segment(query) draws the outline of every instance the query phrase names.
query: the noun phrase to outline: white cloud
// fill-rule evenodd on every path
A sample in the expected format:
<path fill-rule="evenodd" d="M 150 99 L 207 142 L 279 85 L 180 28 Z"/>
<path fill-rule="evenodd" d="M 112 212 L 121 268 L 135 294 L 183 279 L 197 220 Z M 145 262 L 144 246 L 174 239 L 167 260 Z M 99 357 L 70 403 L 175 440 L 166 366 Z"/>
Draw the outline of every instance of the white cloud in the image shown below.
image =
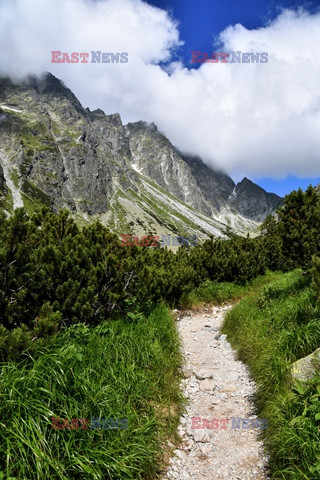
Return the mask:
<path fill-rule="evenodd" d="M 125 122 L 139 120 L 154 121 L 173 143 L 183 150 L 202 156 L 205 161 L 230 173 L 242 172 L 249 176 L 265 176 L 279 178 L 291 174 L 314 177 L 320 173 L 320 59 L 317 55 L 317 47 L 320 43 L 320 14 L 311 15 L 304 11 L 284 11 L 276 20 L 258 30 L 247 30 L 241 25 L 230 26 L 219 36 L 222 43 L 220 51 L 238 50 L 243 51 L 268 52 L 270 61 L 266 64 L 204 64 L 197 70 L 190 70 L 178 62 L 174 62 L 165 70 L 156 63 L 170 60 L 171 52 L 180 45 L 178 26 L 166 12 L 137 0 L 0 0 L 0 74 L 23 75 L 48 70 L 63 80 L 74 92 L 85 106 L 102 109 L 107 113 L 119 112 Z M 51 64 L 51 50 L 89 52 L 93 50 L 129 53 L 129 62 L 125 64 Z"/>

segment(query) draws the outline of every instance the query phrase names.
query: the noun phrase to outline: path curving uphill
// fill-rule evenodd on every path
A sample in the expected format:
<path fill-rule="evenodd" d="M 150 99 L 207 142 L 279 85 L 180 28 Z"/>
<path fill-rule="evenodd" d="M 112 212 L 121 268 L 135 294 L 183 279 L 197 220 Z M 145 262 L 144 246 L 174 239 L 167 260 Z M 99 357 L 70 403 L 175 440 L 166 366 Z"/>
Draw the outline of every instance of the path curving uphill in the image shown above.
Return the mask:
<path fill-rule="evenodd" d="M 258 437 L 263 425 L 254 413 L 252 397 L 256 388 L 245 365 L 236 359 L 235 354 L 225 336 L 218 333 L 225 314 L 231 306 L 213 308 L 211 314 L 204 313 L 181 317 L 178 326 L 186 359 L 182 387 L 188 402 L 186 413 L 181 417 L 178 429 L 183 441 L 178 449 L 174 450 L 174 455 L 170 460 L 168 469 L 162 480 L 265 480 L 269 478 L 267 474 L 267 459 L 263 451 L 263 445 Z M 206 428 L 191 428 L 201 426 Z M 251 419 L 245 421 L 239 419 Z"/>

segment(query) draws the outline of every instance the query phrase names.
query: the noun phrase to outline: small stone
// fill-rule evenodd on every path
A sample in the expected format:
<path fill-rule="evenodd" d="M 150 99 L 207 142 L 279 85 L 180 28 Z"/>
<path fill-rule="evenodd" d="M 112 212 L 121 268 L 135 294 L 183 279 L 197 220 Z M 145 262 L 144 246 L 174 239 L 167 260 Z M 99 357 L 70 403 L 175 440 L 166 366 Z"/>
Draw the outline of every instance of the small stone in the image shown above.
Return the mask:
<path fill-rule="evenodd" d="M 204 455 L 208 455 L 211 451 L 212 448 L 210 444 L 208 445 L 204 445 L 201 447 L 201 451 Z"/>
<path fill-rule="evenodd" d="M 208 332 L 218 332 L 219 330 L 218 328 L 212 327 L 205 327 L 205 331 Z"/>
<path fill-rule="evenodd" d="M 200 390 L 203 391 L 209 391 L 213 392 L 215 388 L 215 382 L 213 380 L 209 379 L 205 379 L 200 382 Z"/>
<path fill-rule="evenodd" d="M 211 442 L 210 441 L 210 436 L 209 432 L 205 429 L 196 429 L 192 430 L 192 436 L 196 442 L 205 443 Z"/>
<path fill-rule="evenodd" d="M 193 371 L 191 369 L 185 368 L 182 371 L 182 377 L 185 379 L 189 378 L 193 375 Z"/>
<path fill-rule="evenodd" d="M 194 373 L 197 378 L 197 379 L 201 380 L 205 379 L 212 378 L 213 375 L 211 371 L 202 369 L 203 370 L 194 371 Z"/>
<path fill-rule="evenodd" d="M 237 389 L 236 385 L 233 383 L 228 386 L 220 390 L 220 393 L 234 393 Z"/>

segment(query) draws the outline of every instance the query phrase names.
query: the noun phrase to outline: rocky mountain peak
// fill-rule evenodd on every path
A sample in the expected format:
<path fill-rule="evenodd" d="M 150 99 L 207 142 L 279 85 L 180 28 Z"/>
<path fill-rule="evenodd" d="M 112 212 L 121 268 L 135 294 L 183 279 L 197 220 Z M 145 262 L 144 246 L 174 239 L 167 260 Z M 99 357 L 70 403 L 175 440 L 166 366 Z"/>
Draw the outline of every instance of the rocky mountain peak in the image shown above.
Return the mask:
<path fill-rule="evenodd" d="M 246 177 L 244 177 L 236 186 L 234 193 L 230 199 L 230 204 L 243 215 L 249 218 L 251 218 L 257 221 L 262 221 L 270 213 L 282 204 L 282 198 L 275 194 L 266 192 L 263 188 L 259 186 Z"/>
<path fill-rule="evenodd" d="M 106 225 L 124 232 L 139 228 L 143 233 L 160 231 L 164 232 L 222 235 L 228 224 L 235 231 L 246 231 L 257 226 L 256 221 L 260 221 L 278 205 L 282 199 L 266 192 L 245 177 L 237 186 L 229 176 L 205 164 L 201 158 L 180 152 L 158 128 L 153 122 L 138 121 L 124 126 L 118 113 L 106 114 L 100 109 L 92 111 L 88 108 L 84 109 L 70 89 L 60 80 L 49 72 L 39 77 L 29 77 L 18 84 L 6 78 L 0 78 L 0 196 L 7 206 L 7 211 L 23 204 L 33 209 L 44 204 L 54 209 L 67 208 L 84 221 L 99 217 Z"/>
<path fill-rule="evenodd" d="M 27 89 L 31 88 L 41 95 L 46 95 L 59 98 L 65 98 L 75 104 L 80 105 L 80 103 L 77 98 L 69 88 L 59 79 L 49 72 L 46 72 L 39 77 L 33 76 L 28 76 L 21 84 Z"/>

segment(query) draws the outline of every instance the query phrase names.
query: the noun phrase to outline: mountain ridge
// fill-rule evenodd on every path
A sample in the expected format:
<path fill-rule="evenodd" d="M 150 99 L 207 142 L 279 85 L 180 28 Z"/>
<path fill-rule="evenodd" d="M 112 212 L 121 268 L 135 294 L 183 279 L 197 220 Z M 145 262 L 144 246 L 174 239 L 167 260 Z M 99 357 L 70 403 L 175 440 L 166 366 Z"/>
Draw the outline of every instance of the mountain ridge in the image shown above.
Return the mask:
<path fill-rule="evenodd" d="M 270 194 L 251 182 L 248 186 L 252 196 L 245 199 L 245 189 L 239 187 L 240 199 L 238 203 L 232 194 L 238 187 L 227 174 L 216 171 L 207 165 L 198 157 L 185 154 L 176 149 L 165 135 L 160 132 L 155 124 L 140 121 L 124 125 L 118 113 L 107 115 L 100 109 L 92 110 L 83 107 L 71 90 L 49 72 L 39 78 L 32 76 L 19 83 L 15 83 L 6 78 L 0 78 L 0 190 L 6 210 L 23 204 L 32 210 L 43 203 L 54 210 L 67 208 L 82 221 L 87 222 L 99 218 L 112 229 L 146 233 L 158 233 L 160 228 L 176 233 L 194 233 L 198 231 L 205 235 L 223 236 L 228 225 L 235 231 L 245 233 L 256 228 L 264 217 L 280 204 L 282 199 L 274 194 Z M 258 192 L 262 203 L 258 209 L 255 196 Z"/>

